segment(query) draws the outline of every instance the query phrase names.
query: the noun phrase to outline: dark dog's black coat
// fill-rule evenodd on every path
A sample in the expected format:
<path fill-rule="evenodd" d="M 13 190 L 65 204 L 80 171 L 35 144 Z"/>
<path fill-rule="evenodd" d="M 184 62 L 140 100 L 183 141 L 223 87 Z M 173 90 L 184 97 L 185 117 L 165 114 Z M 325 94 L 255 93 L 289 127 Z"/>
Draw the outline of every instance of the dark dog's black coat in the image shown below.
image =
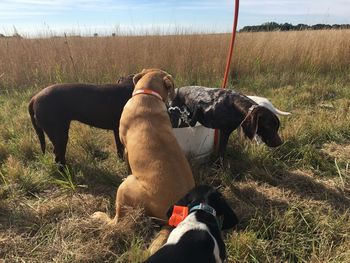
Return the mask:
<path fill-rule="evenodd" d="M 186 108 L 190 113 L 190 126 L 194 126 L 197 121 L 206 127 L 220 130 L 219 154 L 223 157 L 229 137 L 232 132 L 241 125 L 246 136 L 253 139 L 256 134 L 260 136 L 263 142 L 270 147 L 275 147 L 281 145 L 282 141 L 278 134 L 280 123 L 277 117 L 271 111 L 266 108 L 259 106 L 253 101 L 244 95 L 233 90 L 213 88 L 209 88 L 198 86 L 188 86 L 176 89 L 176 97 L 171 103 L 172 107 Z M 179 114 L 175 111 L 170 115 L 172 124 L 175 128 L 179 123 Z"/>
<path fill-rule="evenodd" d="M 99 128 L 113 130 L 117 148 L 118 154 L 121 158 L 123 154 L 123 146 L 120 141 L 119 136 L 119 123 L 121 114 L 125 104 L 131 98 L 134 87 L 132 75 L 122 79 L 116 84 L 97 85 L 83 84 L 58 84 L 47 87 L 34 96 L 29 103 L 29 113 L 31 117 L 32 123 L 40 141 L 42 151 L 45 152 L 45 142 L 44 131 L 54 145 L 55 162 L 62 164 L 66 164 L 65 155 L 70 122 L 74 120 Z"/>
<path fill-rule="evenodd" d="M 211 214 L 202 210 L 198 210 L 191 213 L 188 216 L 170 235 L 167 243 L 157 252 L 149 258 L 146 262 L 166 262 L 173 263 L 177 262 L 190 263 L 195 262 L 208 263 L 222 261 L 226 258 L 226 254 L 225 245 L 221 236 L 220 229 L 217 219 L 223 217 L 222 229 L 229 229 L 233 227 L 238 223 L 238 219 L 233 211 L 220 193 L 210 186 L 197 186 L 188 193 L 185 197 L 178 201 L 175 205 L 186 206 L 190 209 L 201 203 L 205 203 L 216 210 L 217 218 Z M 168 218 L 171 215 L 173 207 L 168 210 Z M 217 244 L 217 251 L 213 250 Z M 176 242 L 174 243 L 174 235 Z"/>

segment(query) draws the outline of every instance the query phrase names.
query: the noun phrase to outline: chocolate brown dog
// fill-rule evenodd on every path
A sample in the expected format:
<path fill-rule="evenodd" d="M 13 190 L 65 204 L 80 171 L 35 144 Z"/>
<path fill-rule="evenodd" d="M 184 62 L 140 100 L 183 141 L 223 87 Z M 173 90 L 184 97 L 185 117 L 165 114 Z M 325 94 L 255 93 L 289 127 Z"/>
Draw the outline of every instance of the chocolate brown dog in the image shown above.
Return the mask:
<path fill-rule="evenodd" d="M 144 208 L 147 215 L 159 218 L 163 220 L 167 220 L 167 211 L 171 204 L 178 200 L 194 187 L 194 179 L 189 165 L 173 133 L 172 128 L 165 104 L 169 97 L 174 98 L 174 85 L 172 77 L 167 73 L 163 71 L 155 69 L 149 69 L 141 72 L 134 77 L 135 89 L 132 97 L 127 103 L 124 108 L 121 118 L 119 131 L 121 142 L 125 145 L 127 158 L 132 172 L 123 182 L 118 188 L 116 198 L 116 214 L 114 219 L 110 219 L 105 213 L 97 212 L 93 215 L 94 218 L 101 219 L 109 223 L 117 222 L 119 217 L 123 216 L 123 207 L 128 206 L 135 207 L 140 206 Z"/>
<path fill-rule="evenodd" d="M 95 127 L 114 131 L 115 140 L 119 157 L 122 157 L 124 148 L 119 139 L 119 123 L 121 114 L 124 106 L 131 96 L 134 88 L 133 79 L 134 75 L 131 75 L 119 80 L 117 84 L 96 85 L 84 84 L 58 84 L 47 87 L 35 95 L 31 100 L 28 108 L 33 126 L 38 136 L 43 154 L 45 151 L 45 140 L 44 131 L 54 146 L 55 161 L 62 165 L 66 164 L 65 156 L 68 139 L 68 134 L 71 120 L 76 120 L 85 124 Z"/>

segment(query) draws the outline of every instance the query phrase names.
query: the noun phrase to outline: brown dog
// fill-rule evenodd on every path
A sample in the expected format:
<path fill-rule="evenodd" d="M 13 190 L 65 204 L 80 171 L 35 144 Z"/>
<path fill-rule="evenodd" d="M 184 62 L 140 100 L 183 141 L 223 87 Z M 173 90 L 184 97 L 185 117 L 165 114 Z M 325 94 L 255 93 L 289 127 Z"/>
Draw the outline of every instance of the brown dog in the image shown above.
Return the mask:
<path fill-rule="evenodd" d="M 55 161 L 62 165 L 66 165 L 66 160 L 65 156 L 70 124 L 72 119 L 89 125 L 95 127 L 114 131 L 115 140 L 119 157 L 122 158 L 124 148 L 119 139 L 119 123 L 122 111 L 125 104 L 131 97 L 134 88 L 133 79 L 134 74 L 129 76 L 122 78 L 115 84 L 96 85 L 79 83 L 71 84 L 58 84 L 47 87 L 35 95 L 31 100 L 28 107 L 29 112 L 33 126 L 38 136 L 43 154 L 46 146 L 44 131 L 54 146 Z"/>
<path fill-rule="evenodd" d="M 110 223 L 117 222 L 119 218 L 123 215 L 123 207 L 128 206 L 134 207 L 139 206 L 143 207 L 147 215 L 155 217 L 163 220 L 167 220 L 166 212 L 172 204 L 178 200 L 188 192 L 195 185 L 192 173 L 189 165 L 173 133 L 172 128 L 165 104 L 169 97 L 174 98 L 174 85 L 172 77 L 167 73 L 163 71 L 154 69 L 144 70 L 134 77 L 135 89 L 132 97 L 125 106 L 121 118 L 119 131 L 121 141 L 124 145 L 126 149 L 126 155 L 132 172 L 120 186 L 117 191 L 116 202 L 116 215 L 114 219 L 110 219 L 105 213 L 97 212 L 92 217 L 102 219 Z"/>

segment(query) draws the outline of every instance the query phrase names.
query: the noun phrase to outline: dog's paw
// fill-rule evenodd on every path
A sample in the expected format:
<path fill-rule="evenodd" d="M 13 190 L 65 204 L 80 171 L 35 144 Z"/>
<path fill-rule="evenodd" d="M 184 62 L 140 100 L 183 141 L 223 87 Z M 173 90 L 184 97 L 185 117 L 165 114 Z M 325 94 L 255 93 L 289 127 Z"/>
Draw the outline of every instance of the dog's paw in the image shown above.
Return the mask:
<path fill-rule="evenodd" d="M 96 212 L 90 217 L 94 220 L 96 220 L 108 225 L 114 225 L 116 224 L 118 220 L 117 221 L 117 217 L 116 217 L 112 219 L 105 213 L 103 212 Z"/>
<path fill-rule="evenodd" d="M 95 220 L 98 220 L 105 223 L 109 223 L 111 220 L 107 214 L 103 212 L 95 212 L 95 214 L 94 212 L 92 216 L 91 214 L 91 218 Z"/>

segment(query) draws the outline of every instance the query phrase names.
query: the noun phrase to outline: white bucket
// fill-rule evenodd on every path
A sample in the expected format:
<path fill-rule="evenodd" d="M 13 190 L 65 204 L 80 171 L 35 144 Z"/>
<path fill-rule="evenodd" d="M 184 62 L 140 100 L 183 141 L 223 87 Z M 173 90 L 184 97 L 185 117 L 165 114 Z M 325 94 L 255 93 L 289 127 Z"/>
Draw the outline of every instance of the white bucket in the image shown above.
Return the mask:
<path fill-rule="evenodd" d="M 195 127 L 175 128 L 173 130 L 176 138 L 187 158 L 193 160 L 197 162 L 202 162 L 206 161 L 214 150 L 214 129 L 210 129 L 203 126 L 198 123 Z"/>

